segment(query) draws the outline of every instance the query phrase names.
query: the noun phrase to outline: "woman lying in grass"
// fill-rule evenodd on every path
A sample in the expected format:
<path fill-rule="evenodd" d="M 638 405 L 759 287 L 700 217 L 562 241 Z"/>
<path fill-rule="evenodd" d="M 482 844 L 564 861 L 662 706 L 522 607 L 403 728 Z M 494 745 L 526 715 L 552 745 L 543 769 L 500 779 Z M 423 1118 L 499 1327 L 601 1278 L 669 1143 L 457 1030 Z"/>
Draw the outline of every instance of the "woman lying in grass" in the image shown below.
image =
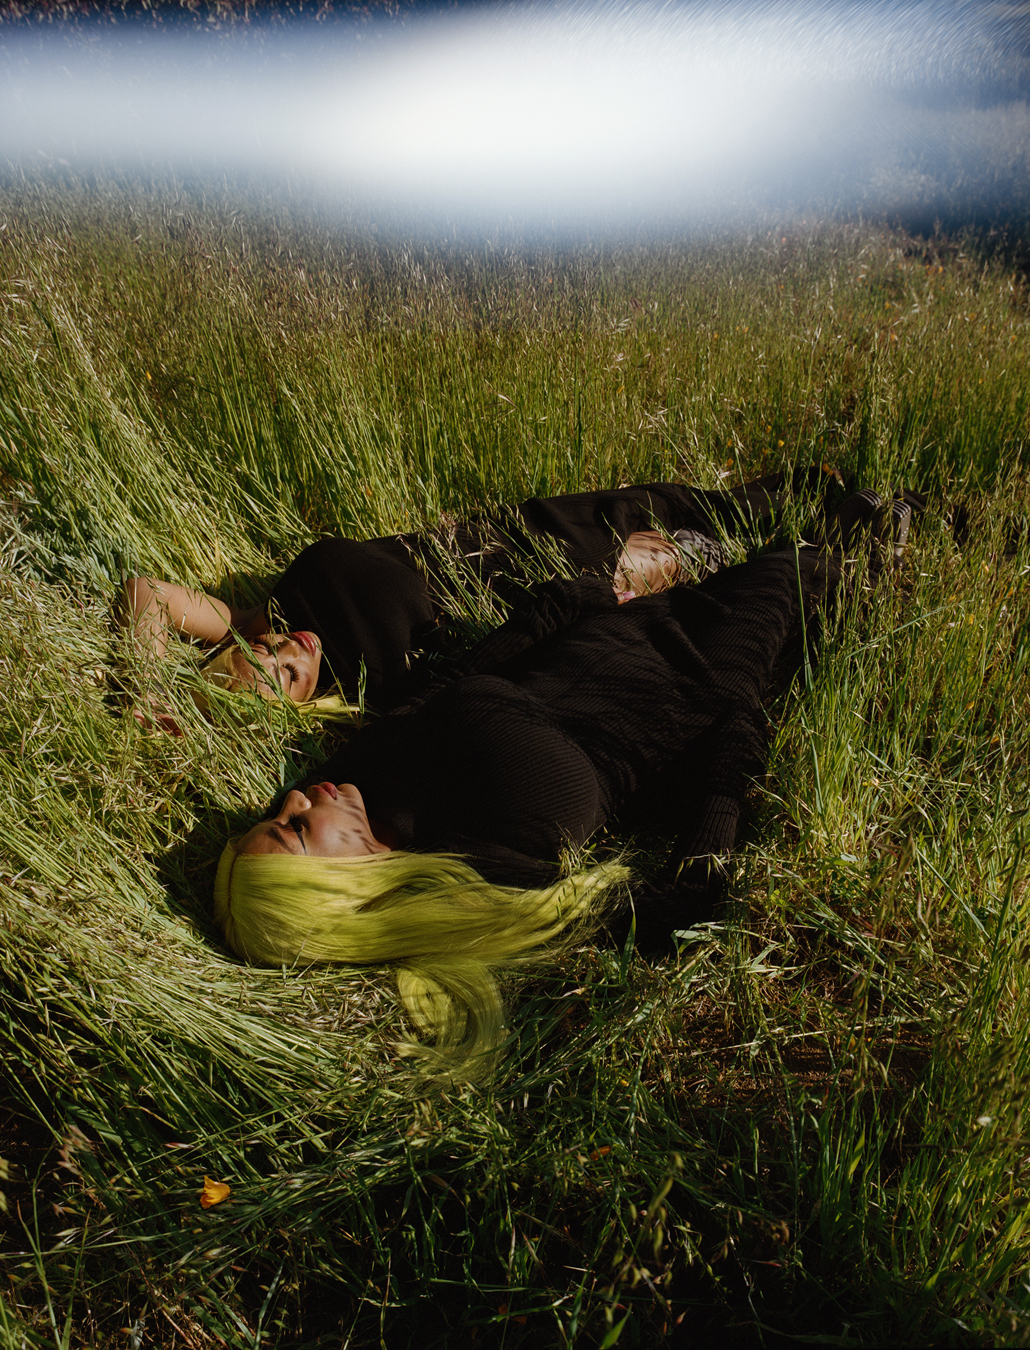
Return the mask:
<path fill-rule="evenodd" d="M 455 582 L 446 562 L 456 556 L 469 560 L 486 583 L 502 587 L 516 578 L 536 539 L 556 540 L 573 567 L 606 577 L 618 600 L 663 590 L 678 579 L 695 579 L 724 561 L 717 538 L 768 530 L 780 507 L 787 476 L 778 473 L 727 492 L 704 492 L 669 483 L 530 500 L 505 515 L 456 524 L 431 536 L 401 535 L 367 541 L 324 539 L 304 550 L 276 584 L 267 602 L 246 610 L 176 584 L 135 577 L 127 581 L 123 620 L 132 627 L 138 645 L 161 654 L 172 632 L 216 647 L 238 633 L 246 646 L 230 641 L 205 669 L 206 677 L 229 688 L 254 688 L 270 697 L 279 692 L 299 704 L 333 687 L 353 701 L 363 680 L 365 702 L 381 711 L 395 705 L 417 688 L 416 655 L 434 649 L 441 612 L 446 610 Z"/>
<path fill-rule="evenodd" d="M 801 660 L 813 621 L 840 584 L 844 551 L 862 524 L 873 520 L 874 534 L 907 527 L 908 505 L 883 508 L 871 492 L 848 499 L 835 527 L 838 544 L 774 552 L 706 577 L 700 584 L 620 603 L 610 584 L 593 576 L 535 586 L 530 602 L 468 654 L 458 677 L 363 727 L 324 767 L 307 791 L 291 791 L 276 814 L 227 847 L 218 868 L 215 912 L 231 946 L 249 961 L 274 965 L 318 961 L 397 962 L 401 997 L 417 1029 L 434 1034 L 453 1060 L 490 1051 L 500 1035 L 501 1008 L 491 970 L 598 916 L 605 893 L 628 875 L 623 867 L 608 863 L 562 878 L 561 860 L 617 815 L 622 823 L 674 821 L 676 861 L 683 860 L 664 920 L 666 941 L 712 903 L 711 875 L 734 844 L 743 795 L 766 760 L 767 736 L 763 699 Z"/>

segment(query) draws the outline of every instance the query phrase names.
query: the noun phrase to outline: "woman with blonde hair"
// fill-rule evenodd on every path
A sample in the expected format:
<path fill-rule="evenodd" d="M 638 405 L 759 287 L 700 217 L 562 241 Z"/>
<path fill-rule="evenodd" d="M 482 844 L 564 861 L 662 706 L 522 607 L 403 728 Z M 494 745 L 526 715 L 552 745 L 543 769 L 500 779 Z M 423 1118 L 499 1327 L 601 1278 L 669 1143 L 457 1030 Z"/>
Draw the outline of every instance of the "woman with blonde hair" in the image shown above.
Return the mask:
<path fill-rule="evenodd" d="M 249 961 L 273 965 L 329 961 L 395 964 L 401 999 L 417 1031 L 437 1036 L 436 1053 L 462 1073 L 486 1064 L 500 1034 L 502 1015 L 493 972 L 597 924 L 608 896 L 629 874 L 617 861 L 568 873 L 566 862 L 615 817 L 623 825 L 664 822 L 673 834 L 673 884 L 651 927 L 665 939 L 711 911 L 721 883 L 721 864 L 734 846 L 744 792 L 765 763 L 768 724 L 762 700 L 798 666 L 821 610 L 840 585 L 844 550 L 859 527 L 883 511 L 879 497 L 867 492 L 849 500 L 827 545 L 775 552 L 710 575 L 698 585 L 619 603 L 609 583 L 590 577 L 537 585 L 527 603 L 469 654 L 456 677 L 359 729 L 304 790 L 290 791 L 273 816 L 227 846 L 218 870 L 214 913 L 234 951 Z M 906 504 L 892 518 L 907 531 Z"/>

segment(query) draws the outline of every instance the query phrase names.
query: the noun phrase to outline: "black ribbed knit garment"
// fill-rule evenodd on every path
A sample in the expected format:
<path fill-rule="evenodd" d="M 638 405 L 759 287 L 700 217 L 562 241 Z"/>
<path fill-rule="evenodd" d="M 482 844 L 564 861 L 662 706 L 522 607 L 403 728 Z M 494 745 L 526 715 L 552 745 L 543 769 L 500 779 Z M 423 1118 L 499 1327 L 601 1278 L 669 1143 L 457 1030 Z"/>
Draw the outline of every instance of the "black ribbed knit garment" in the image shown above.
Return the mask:
<path fill-rule="evenodd" d="M 413 673 L 420 652 L 434 650 L 438 615 L 447 607 L 452 580 L 440 565 L 441 548 L 474 560 L 485 579 L 518 576 L 519 560 L 531 550 L 533 539 L 554 538 L 574 567 L 610 574 L 621 545 L 634 531 L 691 529 L 710 536 L 769 528 L 779 508 L 785 475 L 776 474 L 725 492 L 703 491 L 668 482 L 548 498 L 533 498 L 508 512 L 459 523 L 436 536 L 400 535 L 365 541 L 333 538 L 321 540 L 303 551 L 274 586 L 269 604 L 274 628 L 291 631 L 306 630 L 316 633 L 324 644 L 319 686 L 336 684 L 353 699 L 362 680 L 367 704 L 381 711 L 396 705 L 418 686 Z"/>
<path fill-rule="evenodd" d="M 680 822 L 677 850 L 685 858 L 728 852 L 734 844 L 741 804 L 751 778 L 763 768 L 768 743 L 763 702 L 779 679 L 796 668 L 816 612 L 837 586 L 841 570 L 835 555 L 807 549 L 773 553 L 715 574 L 699 584 L 618 605 L 608 583 L 591 577 L 536 586 L 529 605 L 481 642 L 463 662 L 461 674 L 425 697 L 364 726 L 310 781 L 352 782 L 361 790 L 369 817 L 391 827 L 403 848 L 461 853 L 491 882 L 522 887 L 542 886 L 555 878 L 562 848 L 583 843 L 612 815 L 675 806 Z"/>

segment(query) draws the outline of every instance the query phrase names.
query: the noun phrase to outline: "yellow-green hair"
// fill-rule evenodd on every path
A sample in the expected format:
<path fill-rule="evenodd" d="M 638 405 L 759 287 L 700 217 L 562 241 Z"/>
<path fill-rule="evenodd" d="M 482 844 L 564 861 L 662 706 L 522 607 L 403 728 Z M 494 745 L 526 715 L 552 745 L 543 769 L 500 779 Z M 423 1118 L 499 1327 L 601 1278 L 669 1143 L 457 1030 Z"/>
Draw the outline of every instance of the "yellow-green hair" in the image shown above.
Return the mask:
<path fill-rule="evenodd" d="M 545 889 L 524 891 L 490 884 L 457 856 L 396 851 L 354 858 L 317 858 L 271 854 L 239 854 L 231 842 L 222 854 L 216 879 L 214 916 L 232 949 L 249 962 L 265 965 L 322 963 L 393 964 L 401 1002 L 418 1033 L 436 1037 L 435 1051 L 420 1046 L 422 1054 L 437 1058 L 452 1074 L 469 1077 L 488 1070 L 503 1030 L 503 1007 L 493 973 L 498 967 L 519 964 L 540 956 L 545 944 L 552 955 L 556 938 L 578 936 L 601 914 L 603 896 L 630 872 L 614 862 L 576 873 Z"/>

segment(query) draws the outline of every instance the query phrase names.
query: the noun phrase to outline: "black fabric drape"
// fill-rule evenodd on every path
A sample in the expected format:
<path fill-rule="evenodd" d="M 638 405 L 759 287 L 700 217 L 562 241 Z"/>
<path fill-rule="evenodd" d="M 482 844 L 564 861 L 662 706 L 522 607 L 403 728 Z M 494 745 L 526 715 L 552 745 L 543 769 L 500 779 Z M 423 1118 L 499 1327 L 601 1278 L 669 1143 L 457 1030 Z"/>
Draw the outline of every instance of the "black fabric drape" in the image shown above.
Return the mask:
<path fill-rule="evenodd" d="M 391 827 L 404 848 L 463 853 L 490 881 L 517 886 L 540 886 L 555 878 L 563 846 L 581 844 L 607 820 L 629 808 L 646 812 L 660 789 L 665 817 L 682 801 L 676 850 L 681 859 L 707 859 L 733 848 L 743 796 L 766 762 L 767 734 L 763 701 L 802 658 L 804 636 L 841 578 L 837 558 L 814 550 L 789 550 L 726 569 L 698 585 L 618 604 L 606 582 L 591 577 L 538 585 L 525 607 L 469 653 L 449 683 L 365 726 L 315 776 L 357 785 L 371 817 Z"/>
<path fill-rule="evenodd" d="M 456 524 L 434 536 L 400 535 L 364 541 L 324 538 L 303 551 L 274 586 L 269 603 L 274 624 L 280 629 L 314 631 L 324 644 L 319 686 L 325 688 L 337 682 L 346 696 L 355 698 L 361 680 L 368 705 L 382 711 L 395 706 L 415 688 L 420 654 L 437 651 L 437 617 L 447 605 L 450 579 L 440 563 L 441 549 L 470 558 L 486 580 L 519 573 L 519 562 L 541 537 L 556 540 L 574 567 L 609 576 L 622 543 L 635 531 L 691 529 L 711 535 L 769 533 L 789 485 L 781 473 L 723 492 L 699 490 L 668 482 L 529 500 L 509 511 Z"/>

